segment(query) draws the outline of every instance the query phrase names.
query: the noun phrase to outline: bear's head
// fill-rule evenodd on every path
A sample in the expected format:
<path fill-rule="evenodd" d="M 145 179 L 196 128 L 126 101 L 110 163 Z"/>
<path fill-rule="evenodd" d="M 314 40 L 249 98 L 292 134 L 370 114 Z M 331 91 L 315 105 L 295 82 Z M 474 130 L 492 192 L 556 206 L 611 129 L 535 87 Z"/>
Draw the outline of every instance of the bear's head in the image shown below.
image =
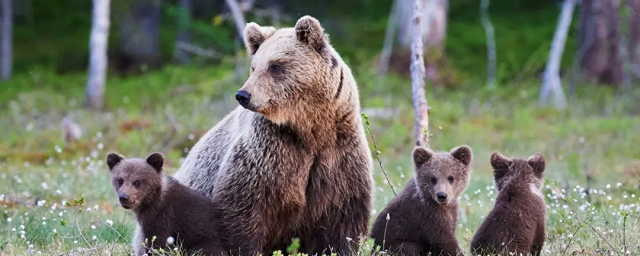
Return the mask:
<path fill-rule="evenodd" d="M 514 158 L 510 159 L 498 152 L 495 152 L 491 155 L 490 162 L 493 169 L 494 180 L 497 190 L 500 191 L 509 184 L 517 182 L 519 187 L 523 185 L 529 184 L 529 187 L 534 194 L 541 195 L 541 191 L 543 183 L 543 175 L 546 166 L 545 161 L 545 157 L 539 153 L 534 154 L 527 159 Z"/>
<path fill-rule="evenodd" d="M 250 76 L 241 88 L 236 92 L 236 98 L 240 105 L 249 110 L 260 113 L 272 122 L 279 124 L 294 122 L 299 117 L 325 110 L 339 93 L 343 77 L 329 40 L 318 20 L 310 16 L 304 16 L 299 19 L 294 28 L 284 28 L 278 29 L 268 26 L 261 26 L 252 22 L 247 24 L 244 30 L 244 40 L 248 53 L 251 57 Z"/>
<path fill-rule="evenodd" d="M 107 155 L 106 162 L 110 170 L 111 181 L 120 203 L 123 208 L 136 212 L 153 201 L 155 196 L 161 191 L 162 181 L 162 170 L 164 158 L 162 154 L 158 153 L 152 153 L 145 159 L 135 158 L 127 159 L 118 153 L 112 152 Z"/>
<path fill-rule="evenodd" d="M 450 152 L 434 153 L 431 149 L 423 147 L 416 147 L 413 151 L 412 156 L 415 167 L 416 177 L 417 184 L 422 194 L 427 200 L 431 199 L 436 202 L 443 205 L 451 204 L 466 188 L 469 182 L 470 176 L 470 166 L 472 159 L 472 151 L 470 147 L 463 145 L 452 149 Z"/>

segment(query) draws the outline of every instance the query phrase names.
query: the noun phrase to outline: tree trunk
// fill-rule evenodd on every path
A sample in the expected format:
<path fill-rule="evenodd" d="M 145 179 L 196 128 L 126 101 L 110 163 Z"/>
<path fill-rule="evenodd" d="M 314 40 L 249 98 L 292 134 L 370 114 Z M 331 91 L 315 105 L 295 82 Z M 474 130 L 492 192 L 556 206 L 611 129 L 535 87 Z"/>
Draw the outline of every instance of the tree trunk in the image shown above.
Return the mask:
<path fill-rule="evenodd" d="M 12 71 L 12 53 L 13 31 L 13 15 L 12 0 L 2 0 L 2 28 L 1 56 L 0 65 L 0 79 L 4 81 L 9 79 L 11 75 Z"/>
<path fill-rule="evenodd" d="M 497 66 L 496 61 L 497 58 L 494 32 L 494 28 L 490 20 L 488 10 L 490 4 L 490 0 L 481 0 L 480 8 L 481 14 L 481 22 L 485 30 L 486 35 L 487 49 L 487 85 L 491 88 L 495 88 Z"/>
<path fill-rule="evenodd" d="M 381 53 L 377 73 L 379 77 L 385 76 L 389 67 L 389 63 L 393 48 L 394 39 L 398 23 L 398 12 L 397 10 L 399 5 L 398 0 L 394 0 L 392 4 L 391 12 L 389 17 L 385 34 L 383 49 Z"/>
<path fill-rule="evenodd" d="M 640 41 L 640 0 L 629 0 L 629 3 L 631 11 L 631 16 L 629 26 L 630 35 L 629 42 L 629 56 L 632 63 L 633 68 L 633 72 L 636 77 L 640 77 L 640 59 L 639 55 L 640 47 L 639 49 Z"/>
<path fill-rule="evenodd" d="M 601 84 L 620 85 L 623 80 L 623 65 L 620 53 L 620 39 L 619 16 L 618 12 L 619 8 L 619 0 L 582 0 L 581 31 L 579 41 L 580 48 L 585 50 L 581 62 L 582 72 L 588 80 L 594 80 Z"/>
<path fill-rule="evenodd" d="M 412 22 L 413 34 L 413 38 L 411 46 L 411 62 L 412 92 L 412 98 L 415 114 L 415 131 L 416 145 L 427 147 L 429 146 L 428 125 L 429 109 L 425 93 L 425 81 L 425 68 L 423 54 L 424 52 L 422 36 L 423 28 L 423 13 L 425 0 L 414 0 L 414 9 Z"/>
<path fill-rule="evenodd" d="M 425 72 L 426 78 L 433 82 L 435 85 L 440 86 L 443 84 L 440 77 L 439 62 L 443 58 L 444 42 L 447 25 L 447 20 L 448 4 L 447 0 L 426 0 L 422 8 L 423 23 L 421 35 L 427 54 L 425 58 Z M 412 42 L 413 33 L 411 23 L 411 19 L 413 10 L 412 1 L 407 0 L 405 1 L 399 1 L 397 8 L 397 16 L 399 20 L 399 45 L 404 49 L 409 48 L 409 43 Z"/>
<path fill-rule="evenodd" d="M 110 11 L 110 0 L 93 0 L 93 15 L 92 28 L 90 38 L 90 55 L 88 75 L 88 80 L 86 90 L 86 105 L 91 108 L 95 109 L 99 109 L 103 107 L 103 100 L 108 62 L 107 52 L 108 42 L 108 38 L 110 23 L 109 17 Z"/>
<path fill-rule="evenodd" d="M 178 47 L 180 44 L 189 43 L 190 41 L 191 10 L 192 6 L 192 0 L 178 0 L 178 11 L 177 16 L 178 32 L 176 40 L 175 53 L 175 57 L 177 61 L 183 64 L 188 64 L 190 61 L 190 57 L 189 52 L 185 49 Z"/>
<path fill-rule="evenodd" d="M 539 105 L 546 106 L 550 94 L 553 94 L 554 98 L 554 106 L 558 109 L 564 109 L 566 106 L 566 99 L 561 84 L 561 80 L 559 74 L 561 61 L 569 29 L 573 16 L 573 12 L 575 4 L 575 0 L 565 0 L 560 17 L 558 21 L 558 25 L 553 38 L 551 49 L 544 74 L 544 80 L 539 99 Z"/>
<path fill-rule="evenodd" d="M 242 11 L 239 6 L 236 0 L 225 0 L 225 1 L 230 9 L 231 12 L 236 26 L 238 35 L 242 41 L 243 34 L 243 31 L 246 24 Z"/>
<path fill-rule="evenodd" d="M 128 6 L 129 7 L 122 19 L 120 28 L 121 32 L 120 37 L 120 48 L 123 60 L 121 65 L 123 69 L 134 72 L 143 71 L 143 67 L 150 69 L 154 69 L 162 66 L 159 48 L 159 26 L 161 10 L 160 8 L 161 0 L 131 0 Z"/>

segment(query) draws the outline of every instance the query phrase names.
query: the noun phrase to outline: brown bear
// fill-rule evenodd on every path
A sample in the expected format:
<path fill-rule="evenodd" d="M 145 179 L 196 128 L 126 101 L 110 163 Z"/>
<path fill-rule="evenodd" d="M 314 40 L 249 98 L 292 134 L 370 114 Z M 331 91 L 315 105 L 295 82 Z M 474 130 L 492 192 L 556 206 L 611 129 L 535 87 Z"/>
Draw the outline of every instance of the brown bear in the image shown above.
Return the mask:
<path fill-rule="evenodd" d="M 463 145 L 452 149 L 449 153 L 443 152 L 435 153 L 427 147 L 416 147 L 413 151 L 412 155 L 416 176 L 408 182 L 406 186 L 380 213 L 374 223 L 370 235 L 374 240 L 374 246 L 379 246 L 393 255 L 415 256 L 420 255 L 461 255 L 462 253 L 455 236 L 458 208 L 458 197 L 465 191 L 470 179 L 470 166 L 472 159 L 472 151 L 470 147 Z"/>
<path fill-rule="evenodd" d="M 162 170 L 164 159 L 163 155 L 159 153 L 152 153 L 145 159 L 137 158 L 125 159 L 122 155 L 112 152 L 107 155 L 106 162 L 109 168 L 112 184 L 122 207 L 134 212 L 139 226 L 137 232 L 139 237 L 135 237 L 133 246 L 135 255 L 150 253 L 152 249 L 168 249 L 168 245 L 175 243 L 188 252 L 195 252 L 211 256 L 222 256 L 226 255 L 219 242 L 219 234 L 214 223 L 216 219 L 213 204 L 206 196 L 181 184 L 170 176 L 163 175 Z"/>
<path fill-rule="evenodd" d="M 475 255 L 499 254 L 506 255 L 512 254 L 519 255 L 540 255 L 545 239 L 545 227 L 546 205 L 542 195 L 543 175 L 545 168 L 545 157 L 541 154 L 537 153 L 526 159 L 515 158 L 510 159 L 495 151 L 490 160 L 493 170 L 494 180 L 498 193 L 494 207 L 477 230 L 471 242 L 471 252 Z"/>
<path fill-rule="evenodd" d="M 371 212 L 373 187 L 372 160 L 365 134 L 361 115 L 358 88 L 351 71 L 331 45 L 320 23 L 314 17 L 304 16 L 299 19 L 293 28 L 264 27 L 249 22 L 244 29 L 244 39 L 248 53 L 251 57 L 249 77 L 235 96 L 240 105 L 220 121 L 196 143 L 175 175 L 180 182 L 205 194 L 215 202 L 220 214 L 219 229 L 230 236 L 223 238 L 223 246 L 234 254 L 251 255 L 262 253 L 269 256 L 275 249 L 284 251 L 293 238 L 300 238 L 299 252 L 311 254 L 335 252 L 342 255 L 356 253 L 358 237 L 366 237 Z"/>

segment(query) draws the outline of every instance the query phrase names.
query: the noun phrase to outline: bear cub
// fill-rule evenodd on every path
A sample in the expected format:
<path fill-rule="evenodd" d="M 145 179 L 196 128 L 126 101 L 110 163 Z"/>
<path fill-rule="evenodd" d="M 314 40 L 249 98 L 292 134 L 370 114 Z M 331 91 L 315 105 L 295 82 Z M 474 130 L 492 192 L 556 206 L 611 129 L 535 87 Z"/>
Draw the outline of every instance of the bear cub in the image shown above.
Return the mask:
<path fill-rule="evenodd" d="M 490 161 L 493 168 L 494 180 L 498 193 L 494 207 L 477 230 L 471 242 L 471 252 L 475 255 L 493 255 L 497 254 L 508 255 L 513 252 L 517 255 L 540 255 L 545 239 L 545 225 L 546 205 L 542 194 L 543 176 L 546 165 L 544 155 L 537 153 L 531 156 L 527 160 L 518 158 L 509 159 L 498 152 L 493 152 Z"/>
<path fill-rule="evenodd" d="M 468 185 L 470 177 L 470 166 L 472 159 L 472 151 L 470 147 L 463 145 L 452 149 L 450 152 L 441 152 L 435 153 L 427 147 L 417 147 L 413 150 L 412 155 L 416 176 L 406 186 L 380 213 L 374 223 L 371 232 L 375 246 L 381 246 L 381 250 L 388 250 L 388 253 L 408 256 L 421 255 L 463 255 L 455 236 L 455 228 L 457 220 L 458 206 L 457 198 L 461 195 Z"/>
<path fill-rule="evenodd" d="M 164 159 L 163 155 L 159 153 L 152 153 L 146 159 L 136 158 L 126 159 L 122 155 L 112 152 L 107 155 L 106 162 L 110 170 L 111 181 L 122 207 L 134 212 L 144 237 L 140 239 L 146 243 L 140 253 L 151 253 L 151 249 L 164 248 L 166 251 L 173 242 L 189 253 L 198 253 L 214 256 L 226 255 L 219 242 L 219 235 L 212 220 L 216 219 L 214 206 L 209 198 L 181 184 L 170 176 L 165 176 L 162 171 Z M 134 249 L 143 246 L 134 244 Z M 152 242 L 153 236 L 157 238 Z"/>

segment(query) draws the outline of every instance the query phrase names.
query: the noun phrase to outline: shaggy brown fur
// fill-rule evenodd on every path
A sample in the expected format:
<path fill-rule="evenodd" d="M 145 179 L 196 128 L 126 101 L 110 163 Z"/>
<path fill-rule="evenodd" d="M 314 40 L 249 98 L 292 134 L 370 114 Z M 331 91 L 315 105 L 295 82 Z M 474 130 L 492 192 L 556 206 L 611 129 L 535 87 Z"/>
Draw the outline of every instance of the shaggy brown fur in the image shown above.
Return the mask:
<path fill-rule="evenodd" d="M 213 203 L 205 196 L 181 184 L 170 176 L 163 176 L 162 171 L 164 157 L 159 153 L 150 154 L 146 159 L 135 158 L 127 159 L 116 153 L 109 153 L 105 159 L 110 170 L 112 184 L 118 196 L 121 206 L 134 212 L 140 228 L 140 236 L 133 240 L 139 242 L 133 245 L 136 256 L 150 252 L 149 248 L 162 248 L 167 249 L 167 238 L 172 237 L 175 244 L 190 253 L 199 252 L 203 255 L 218 256 L 226 256 L 219 242 L 219 234 L 214 224 L 216 218 Z M 152 243 L 152 236 L 158 237 Z M 146 238 L 146 245 L 142 245 Z"/>
<path fill-rule="evenodd" d="M 498 193 L 494 208 L 489 214 L 476 232 L 471 244 L 471 251 L 473 255 L 500 254 L 516 253 L 516 255 L 540 255 L 545 239 L 545 224 L 546 206 L 542 195 L 543 175 L 545 168 L 545 159 L 543 155 L 538 153 L 525 160 L 517 158 L 510 159 L 497 152 L 491 155 L 491 164 L 494 169 L 494 178 Z"/>
<path fill-rule="evenodd" d="M 455 234 L 455 229 L 457 218 L 458 204 L 457 199 L 467 187 L 470 177 L 470 171 L 469 167 L 472 160 L 472 149 L 464 145 L 453 149 L 448 153 L 435 153 L 428 148 L 420 147 L 415 148 L 413 152 L 413 160 L 415 167 L 416 177 L 409 182 L 403 191 L 388 204 L 378 216 L 373 225 L 371 235 L 376 246 L 380 246 L 394 255 L 398 253 L 409 256 L 420 255 L 461 255 L 462 251 L 459 246 Z"/>
<path fill-rule="evenodd" d="M 284 250 L 294 237 L 300 238 L 301 245 L 300 252 L 311 254 L 336 252 L 349 255 L 356 247 L 357 236 L 366 236 L 372 204 L 372 161 L 362 123 L 357 85 L 350 70 L 330 44 L 319 22 L 314 18 L 306 16 L 299 19 L 294 28 L 263 27 L 249 22 L 243 32 L 248 53 L 252 56 L 249 78 L 235 96 L 241 105 L 223 119 L 198 141 L 175 176 L 182 183 L 204 193 L 215 202 L 221 216 L 220 231 L 230 236 L 224 238 L 223 245 L 235 254 L 255 255 L 263 251 L 267 256 L 275 249 Z"/>

